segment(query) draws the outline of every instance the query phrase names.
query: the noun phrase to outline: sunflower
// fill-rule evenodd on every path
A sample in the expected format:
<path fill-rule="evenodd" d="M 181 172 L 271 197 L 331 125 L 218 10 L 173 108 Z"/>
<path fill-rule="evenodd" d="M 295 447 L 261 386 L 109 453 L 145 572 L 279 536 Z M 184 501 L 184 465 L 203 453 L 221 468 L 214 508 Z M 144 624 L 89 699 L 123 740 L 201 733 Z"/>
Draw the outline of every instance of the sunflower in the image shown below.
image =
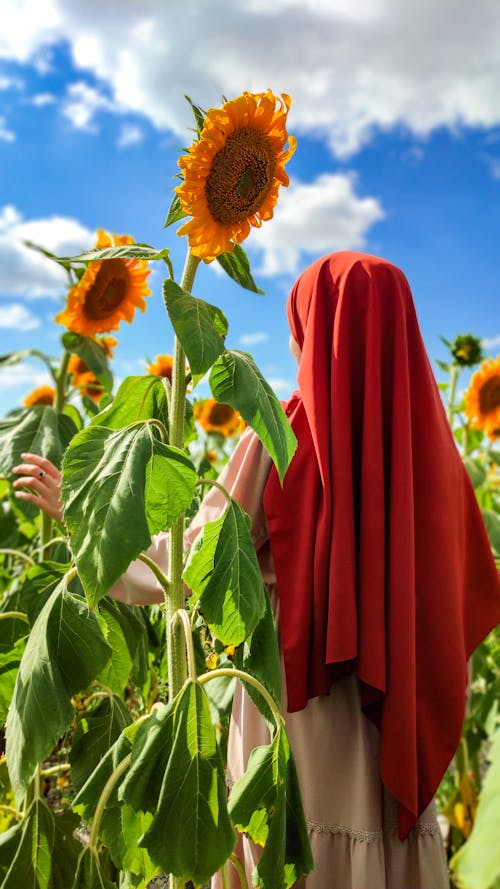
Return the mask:
<path fill-rule="evenodd" d="M 195 418 L 206 432 L 213 433 L 218 433 L 227 438 L 235 436 L 244 429 L 246 425 L 240 414 L 229 405 L 215 401 L 212 397 L 195 403 L 193 409 L 193 413 Z"/>
<path fill-rule="evenodd" d="M 458 335 L 450 347 L 451 353 L 455 361 L 455 363 L 463 367 L 467 366 L 471 367 L 481 362 L 484 358 L 480 339 L 471 334 Z"/>
<path fill-rule="evenodd" d="M 250 225 L 260 227 L 262 221 L 272 218 L 280 184 L 285 186 L 290 183 L 284 167 L 295 151 L 296 141 L 287 135 L 286 120 L 290 104 L 289 95 L 276 96 L 268 89 L 265 93 L 246 93 L 220 107 L 208 110 L 199 138 L 179 160 L 184 176 L 183 183 L 175 189 L 185 213 L 193 218 L 178 230 L 179 235 L 187 234 L 192 254 L 209 262 L 222 253 L 229 252 L 246 238 L 250 231 Z M 288 139 L 289 147 L 284 149 Z"/>
<path fill-rule="evenodd" d="M 123 319 L 131 323 L 136 307 L 143 313 L 146 307 L 144 297 L 151 293 L 147 286 L 147 276 L 151 273 L 144 260 L 115 259 L 90 262 L 78 283 L 69 290 L 65 309 L 55 317 L 57 322 L 78 333 L 91 337 L 100 332 L 105 332 L 118 329 L 120 323 Z M 95 248 L 100 248 L 135 243 L 129 235 L 110 235 L 99 228 Z"/>
<path fill-rule="evenodd" d="M 495 359 L 488 359 L 472 377 L 470 386 L 465 395 L 465 412 L 469 419 L 472 427 L 484 430 L 489 437 L 493 440 L 500 438 L 500 355 Z"/>
<path fill-rule="evenodd" d="M 34 389 L 25 396 L 23 403 L 25 407 L 30 407 L 38 405 L 46 405 L 51 406 L 54 404 L 56 392 L 54 388 L 48 385 L 44 385 Z"/>
<path fill-rule="evenodd" d="M 75 384 L 78 389 L 82 397 L 86 396 L 97 403 L 100 401 L 104 393 L 104 388 L 102 384 L 92 372 L 80 375 Z"/>
<path fill-rule="evenodd" d="M 148 374 L 164 377 L 170 380 L 172 379 L 173 361 L 173 357 L 170 355 L 157 355 L 154 361 L 148 365 L 147 370 Z"/>

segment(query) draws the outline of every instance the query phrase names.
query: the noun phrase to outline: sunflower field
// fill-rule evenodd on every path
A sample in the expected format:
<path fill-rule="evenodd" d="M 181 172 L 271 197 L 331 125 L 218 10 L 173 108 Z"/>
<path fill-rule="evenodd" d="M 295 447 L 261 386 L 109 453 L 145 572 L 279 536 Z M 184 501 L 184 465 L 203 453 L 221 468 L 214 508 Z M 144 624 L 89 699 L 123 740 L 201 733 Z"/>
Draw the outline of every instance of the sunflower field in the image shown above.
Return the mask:
<path fill-rule="evenodd" d="M 180 284 L 176 280 L 168 251 L 99 230 L 94 248 L 76 257 L 55 257 L 39 245 L 30 245 L 67 270 L 67 304 L 55 321 L 64 328 L 58 360 L 31 348 L 0 356 L 0 368 L 35 357 L 46 365 L 53 383 L 33 391 L 0 422 L 0 720 L 2 736 L 0 767 L 0 889 L 146 889 L 158 874 L 168 874 L 171 889 L 205 886 L 219 869 L 225 886 L 232 867 L 246 886 L 242 865 L 233 852 L 235 828 L 265 846 L 255 876 L 261 889 L 286 889 L 312 870 L 312 861 L 292 756 L 280 710 L 280 660 L 270 601 L 260 574 L 247 516 L 216 480 L 246 424 L 255 429 L 283 478 L 297 444 L 281 405 L 249 353 L 226 349 L 227 320 L 221 310 L 191 294 L 199 262 L 216 260 L 236 284 L 258 292 L 242 243 L 252 228 L 271 218 L 280 187 L 288 184 L 285 166 L 296 145 L 285 129 L 290 99 L 268 93 L 244 95 L 206 113 L 193 104 L 198 137 L 181 159 L 182 182 L 175 191 L 166 224 L 181 223 L 189 245 Z M 500 825 L 500 639 L 493 633 L 473 655 L 467 712 L 459 750 L 439 789 L 438 799 L 455 883 L 468 889 L 488 889 L 500 875 L 500 854 L 491 832 Z M 450 354 L 441 388 L 456 439 L 477 495 L 496 557 L 500 554 L 500 360 L 484 361 L 479 341 L 469 333 L 448 343 Z M 163 298 L 174 337 L 174 355 L 156 355 L 144 375 L 128 377 L 115 390 L 112 369 L 116 330 L 145 308 L 152 262 L 166 269 Z M 269 723 L 270 741 L 227 796 L 224 769 L 232 695 L 240 680 Z M 222 518 L 210 524 L 185 555 L 183 533 L 207 488 L 219 486 L 228 502 Z M 158 600 L 138 608 L 113 595 L 132 562 L 148 572 Z M 169 530 L 169 573 L 147 555 L 153 536 Z M 61 470 L 63 513 L 49 497 Z M 208 373 L 212 398 L 196 398 L 196 384 Z M 476 369 L 464 396 L 458 395 L 461 372 Z"/>

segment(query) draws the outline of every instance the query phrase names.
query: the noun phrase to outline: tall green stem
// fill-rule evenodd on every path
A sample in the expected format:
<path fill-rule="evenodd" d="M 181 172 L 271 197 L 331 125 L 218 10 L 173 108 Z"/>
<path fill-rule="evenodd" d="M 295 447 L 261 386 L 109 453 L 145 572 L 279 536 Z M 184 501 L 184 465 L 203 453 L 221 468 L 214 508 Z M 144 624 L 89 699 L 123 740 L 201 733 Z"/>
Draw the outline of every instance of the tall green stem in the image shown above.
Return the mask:
<path fill-rule="evenodd" d="M 66 382 L 67 370 L 71 354 L 68 350 L 65 350 L 62 357 L 60 366 L 57 375 L 56 395 L 54 407 L 57 413 L 63 410 L 66 398 Z"/>
<path fill-rule="evenodd" d="M 448 420 L 451 426 L 453 425 L 454 406 L 455 404 L 456 390 L 460 369 L 457 364 L 452 364 L 450 374 L 449 393 L 447 407 L 447 414 Z"/>
<path fill-rule="evenodd" d="M 173 620 L 174 615 L 184 605 L 184 586 L 182 578 L 183 564 L 183 548 L 184 518 L 180 517 L 171 528 L 170 549 L 170 590 L 165 596 L 167 607 L 167 646 L 169 697 L 171 701 L 181 688 L 187 676 L 187 662 L 182 627 L 179 621 Z M 185 355 L 179 340 L 175 337 L 172 383 L 171 406 L 169 421 L 169 444 L 175 447 L 184 448 L 185 382 Z M 197 268 L 200 260 L 192 255 L 190 250 L 187 255 L 181 283 L 181 288 L 190 293 Z"/>

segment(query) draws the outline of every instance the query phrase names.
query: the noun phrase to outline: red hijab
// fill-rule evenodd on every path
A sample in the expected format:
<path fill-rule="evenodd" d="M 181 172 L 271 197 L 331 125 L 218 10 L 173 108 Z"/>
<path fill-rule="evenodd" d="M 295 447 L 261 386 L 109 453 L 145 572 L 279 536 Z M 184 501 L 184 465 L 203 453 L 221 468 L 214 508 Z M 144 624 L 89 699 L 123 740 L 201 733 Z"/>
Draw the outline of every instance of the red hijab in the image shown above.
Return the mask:
<path fill-rule="evenodd" d="M 421 336 L 409 287 L 400 269 L 381 259 L 360 253 L 342 252 L 321 258 L 307 269 L 294 286 L 287 306 L 292 335 L 302 349 L 298 375 L 300 391 L 292 396 L 286 409 L 299 443 L 282 488 L 273 468 L 266 487 L 264 502 L 279 591 L 282 637 L 289 711 L 301 710 L 310 698 L 328 693 L 335 678 L 355 671 L 360 681 L 363 711 L 380 728 L 380 778 L 399 802 L 400 837 L 404 838 L 432 798 L 459 742 L 464 713 L 468 658 L 477 645 L 500 620 L 500 584 L 475 495 L 454 442 Z"/>

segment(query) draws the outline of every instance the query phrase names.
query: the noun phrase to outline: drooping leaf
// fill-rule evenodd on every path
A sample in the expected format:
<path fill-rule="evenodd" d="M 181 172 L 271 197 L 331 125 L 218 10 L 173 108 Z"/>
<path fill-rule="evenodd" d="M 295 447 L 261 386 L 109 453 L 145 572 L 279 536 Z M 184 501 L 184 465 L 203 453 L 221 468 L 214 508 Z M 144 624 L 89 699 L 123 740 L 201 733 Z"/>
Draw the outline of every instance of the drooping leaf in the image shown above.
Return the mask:
<path fill-rule="evenodd" d="M 64 459 L 62 488 L 65 505 L 65 521 L 71 536 L 73 553 L 90 606 L 94 606 L 126 570 L 131 561 L 150 544 L 152 533 L 168 529 L 174 520 L 183 513 L 191 501 L 197 474 L 189 459 L 180 450 L 167 446 L 156 437 L 149 422 L 114 431 L 105 427 L 90 425 L 76 436 Z M 154 455 L 154 467 L 148 471 L 148 464 Z M 158 478 L 165 486 L 160 492 Z"/>
<path fill-rule="evenodd" d="M 219 263 L 227 274 L 235 281 L 247 290 L 260 294 L 265 293 L 257 285 L 252 277 L 249 260 L 244 250 L 241 246 L 236 244 L 231 252 L 220 254 L 217 258 Z"/>
<path fill-rule="evenodd" d="M 166 228 L 172 224 L 175 224 L 187 215 L 183 209 L 178 195 L 174 193 L 174 194 L 168 213 L 166 220 L 163 227 Z"/>
<path fill-rule="evenodd" d="M 61 258 L 62 262 L 68 263 L 98 261 L 112 259 L 139 259 L 152 261 L 163 259 L 168 256 L 170 251 L 166 248 L 159 251 L 155 248 L 145 244 L 134 243 L 102 248 L 96 248 L 72 257 L 65 257 Z"/>
<path fill-rule="evenodd" d="M 135 656 L 142 637 L 145 637 L 146 630 L 138 609 L 122 604 L 106 596 L 99 604 L 99 617 L 104 636 L 113 653 L 110 659 L 99 677 L 101 682 L 117 694 L 122 695 L 130 676 Z"/>
<path fill-rule="evenodd" d="M 106 389 L 111 389 L 113 384 L 113 378 L 109 368 L 107 355 L 105 349 L 93 338 L 84 336 L 73 331 L 67 331 L 61 337 L 63 345 L 66 350 L 79 356 L 102 383 Z"/>
<path fill-rule="evenodd" d="M 5 367 L 17 364 L 31 357 L 35 357 L 42 361 L 51 371 L 52 367 L 52 359 L 44 353 L 36 349 L 26 349 L 4 354 L 0 356 L 0 367 Z"/>
<path fill-rule="evenodd" d="M 168 705 L 155 713 L 137 729 L 131 751 L 132 758 L 131 765 L 120 787 L 119 798 L 138 811 L 154 813 L 157 807 L 164 776 L 171 753 L 174 734 L 174 716 L 175 700 Z"/>
<path fill-rule="evenodd" d="M 141 420 L 158 419 L 168 429 L 168 407 L 165 386 L 162 380 L 152 375 L 127 377 L 121 384 L 111 404 L 97 415 L 92 421 L 92 426 L 101 425 L 111 429 L 119 429 Z"/>
<path fill-rule="evenodd" d="M 232 499 L 223 514 L 217 521 L 206 523 L 190 554 L 183 578 L 192 591 L 200 596 L 200 607 L 214 635 L 226 645 L 238 645 L 252 633 L 264 612 L 265 600 L 263 581 L 250 532 L 250 520 L 238 502 Z"/>
<path fill-rule="evenodd" d="M 26 887 L 30 889 L 52 889 L 51 875 L 52 867 L 51 860 L 55 837 L 54 817 L 43 799 L 36 799 L 31 805 L 24 818 L 0 836 L 0 872 L 3 872 L 3 879 L 0 885 L 0 889 L 20 889 Z"/>
<path fill-rule="evenodd" d="M 459 850 L 451 861 L 451 868 L 458 875 L 462 889 L 490 889 L 500 877 L 500 847 L 498 841 L 498 830 L 500 822 L 500 729 L 497 730 L 490 753 L 491 764 L 486 775 L 480 797 L 473 829 L 469 839 Z"/>
<path fill-rule="evenodd" d="M 130 714 L 122 701 L 116 696 L 107 696 L 93 702 L 92 706 L 86 711 L 79 714 L 73 738 L 69 759 L 72 767 L 71 774 L 72 784 L 76 790 L 80 790 L 123 731 L 131 722 Z"/>
<path fill-rule="evenodd" d="M 64 579 L 54 590 L 37 619 L 30 634 L 20 665 L 13 698 L 6 721 L 6 752 L 11 782 L 17 798 L 21 799 L 38 765 L 51 751 L 58 740 L 72 723 L 73 711 L 70 700 L 75 693 L 84 689 L 103 667 L 110 655 L 110 650 L 102 635 L 96 616 L 89 612 L 84 599 L 65 591 Z"/>
<path fill-rule="evenodd" d="M 147 849 L 152 861 L 168 873 L 173 874 L 186 882 L 190 880 L 197 886 L 203 885 L 228 857 L 234 844 L 234 836 L 227 812 L 225 783 L 222 762 L 210 716 L 210 709 L 207 697 L 200 684 L 194 681 L 186 684 L 174 701 L 173 730 L 173 742 L 158 801 L 158 806 L 150 826 L 139 842 Z"/>
<path fill-rule="evenodd" d="M 480 487 L 486 479 L 486 472 L 483 466 L 478 463 L 479 462 L 470 457 L 465 457 L 463 460 L 465 467 L 468 473 L 474 488 Z"/>
<path fill-rule="evenodd" d="M 13 694 L 19 666 L 26 644 L 25 638 L 19 638 L 12 647 L 0 645 L 0 726 L 4 725 Z"/>
<path fill-rule="evenodd" d="M 243 671 L 248 672 L 264 686 L 279 706 L 281 701 L 281 669 L 279 648 L 273 613 L 267 592 L 264 587 L 266 602 L 264 614 L 248 640 L 244 643 L 243 650 L 242 667 Z M 264 699 L 253 686 L 247 683 L 245 687 L 251 698 L 268 721 L 272 721 L 271 713 Z"/>
<path fill-rule="evenodd" d="M 482 514 L 486 527 L 492 548 L 496 554 L 500 555 L 500 515 L 492 510 L 482 510 Z"/>
<path fill-rule="evenodd" d="M 21 453 L 31 451 L 47 458 L 59 468 L 65 449 L 77 431 L 76 427 L 70 417 L 56 412 L 52 407 L 39 405 L 28 409 L 20 411 L 14 416 L 0 420 L 0 473 L 9 479 L 13 480 L 12 467 L 22 462 Z"/>
<path fill-rule="evenodd" d="M 55 836 L 54 847 L 52 853 L 52 881 L 50 889 L 67 889 L 71 886 L 77 866 L 79 856 L 81 852 L 81 843 L 76 840 L 74 834 L 80 824 L 80 819 L 72 812 L 67 809 L 54 815 Z"/>
<path fill-rule="evenodd" d="M 109 879 L 101 867 L 99 860 L 94 856 L 89 846 L 81 852 L 76 872 L 71 889 L 118 889 L 117 884 Z"/>
<path fill-rule="evenodd" d="M 188 360 L 195 382 L 208 370 L 224 350 L 224 342 L 228 328 L 227 319 L 219 308 L 196 298 L 184 290 L 172 280 L 166 279 L 163 286 L 163 294 L 166 307 L 172 324 Z"/>
<path fill-rule="evenodd" d="M 121 824 L 124 850 L 121 859 L 121 867 L 137 875 L 141 875 L 146 883 L 159 871 L 151 860 L 146 850 L 138 845 L 139 839 L 148 830 L 153 816 L 149 813 L 136 812 L 129 806 L 124 804 L 121 809 Z"/>
<path fill-rule="evenodd" d="M 297 446 L 296 439 L 283 409 L 275 394 L 263 377 L 249 354 L 235 350 L 224 352 L 217 360 L 212 368 L 209 379 L 212 392 L 217 401 L 229 404 L 239 412 L 245 420 L 255 431 L 272 458 L 282 481 Z"/>
<path fill-rule="evenodd" d="M 36 564 L 29 568 L 19 592 L 19 607 L 28 617 L 31 625 L 33 625 L 47 601 L 68 570 L 71 565 L 45 561 Z M 72 591 L 77 593 L 79 584 L 69 585 Z"/>
<path fill-rule="evenodd" d="M 313 869 L 313 863 L 303 811 L 295 766 L 284 728 L 280 727 L 270 745 L 256 748 L 252 751 L 246 771 L 232 788 L 229 799 L 229 809 L 233 824 L 255 842 L 264 845 L 264 850 L 252 876 L 253 882 L 258 889 L 287 889 Z"/>

